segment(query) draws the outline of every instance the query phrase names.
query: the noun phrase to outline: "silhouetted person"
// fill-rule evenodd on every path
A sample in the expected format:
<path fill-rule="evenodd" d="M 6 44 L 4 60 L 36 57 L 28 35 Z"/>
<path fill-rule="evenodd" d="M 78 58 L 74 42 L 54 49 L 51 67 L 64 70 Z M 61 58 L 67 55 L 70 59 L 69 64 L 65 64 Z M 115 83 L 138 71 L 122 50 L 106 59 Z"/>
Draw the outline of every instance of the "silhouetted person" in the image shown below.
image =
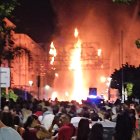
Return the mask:
<path fill-rule="evenodd" d="M 114 140 L 131 140 L 132 138 L 133 130 L 134 128 L 132 120 L 130 116 L 129 117 L 129 112 L 126 110 L 122 112 L 123 113 L 118 114 L 116 124 L 115 133 Z"/>
<path fill-rule="evenodd" d="M 77 133 L 77 137 L 76 140 L 88 140 L 88 136 L 90 131 L 89 124 L 89 120 L 87 119 L 81 119 L 78 125 Z"/>
<path fill-rule="evenodd" d="M 103 128 L 102 124 L 98 123 L 95 123 L 92 127 L 92 128 L 89 134 L 89 139 L 87 140 L 103 140 Z"/>

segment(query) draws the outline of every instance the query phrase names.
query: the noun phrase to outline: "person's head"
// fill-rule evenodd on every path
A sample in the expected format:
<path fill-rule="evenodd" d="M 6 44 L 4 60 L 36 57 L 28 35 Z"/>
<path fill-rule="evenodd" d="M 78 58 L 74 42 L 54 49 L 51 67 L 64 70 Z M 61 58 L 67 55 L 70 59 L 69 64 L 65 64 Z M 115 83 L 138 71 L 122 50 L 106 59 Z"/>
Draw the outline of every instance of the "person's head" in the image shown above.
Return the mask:
<path fill-rule="evenodd" d="M 105 113 L 104 111 L 104 119 L 110 120 L 111 116 L 109 112 L 110 111 L 106 111 Z"/>
<path fill-rule="evenodd" d="M 98 121 L 99 117 L 100 116 L 96 113 L 95 112 L 91 113 L 91 116 L 90 117 L 92 121 Z"/>
<path fill-rule="evenodd" d="M 37 105 L 37 111 L 42 111 L 42 107 L 39 103 L 39 105 Z"/>
<path fill-rule="evenodd" d="M 37 126 L 38 122 L 39 124 L 38 117 L 34 115 L 32 115 L 28 117 L 26 122 L 25 122 L 24 126 L 25 130 L 26 128 L 30 127 L 34 128 L 33 127 Z"/>
<path fill-rule="evenodd" d="M 59 122 L 60 120 L 61 125 L 68 124 L 69 124 L 71 119 L 70 115 L 66 114 L 62 114 L 60 117 Z"/>
<path fill-rule="evenodd" d="M 12 108 L 10 111 L 13 116 L 16 116 L 17 114 L 17 112 L 15 108 Z"/>
<path fill-rule="evenodd" d="M 91 139 L 98 140 L 103 140 L 103 128 L 102 124 L 98 123 L 96 123 L 92 126 L 89 136 L 89 140 L 93 140 Z"/>
<path fill-rule="evenodd" d="M 5 125 L 10 127 L 14 127 L 13 117 L 12 116 L 11 112 L 2 112 L 1 116 L 1 120 Z"/>
<path fill-rule="evenodd" d="M 124 111 L 128 111 L 129 109 L 129 105 L 125 103 L 122 105 L 122 110 Z"/>
<path fill-rule="evenodd" d="M 89 120 L 88 119 L 84 119 L 84 118 L 80 120 L 78 125 L 77 134 L 77 140 L 85 140 L 89 137 L 88 136 L 90 130 L 89 125 Z"/>
<path fill-rule="evenodd" d="M 8 106 L 4 106 L 3 111 L 4 112 L 9 112 L 10 111 Z"/>
<path fill-rule="evenodd" d="M 59 107 L 60 106 L 56 105 L 54 106 L 53 107 L 53 114 L 56 115 L 59 111 Z"/>
<path fill-rule="evenodd" d="M 90 118 L 90 112 L 88 111 L 83 111 L 83 117 L 88 118 Z"/>

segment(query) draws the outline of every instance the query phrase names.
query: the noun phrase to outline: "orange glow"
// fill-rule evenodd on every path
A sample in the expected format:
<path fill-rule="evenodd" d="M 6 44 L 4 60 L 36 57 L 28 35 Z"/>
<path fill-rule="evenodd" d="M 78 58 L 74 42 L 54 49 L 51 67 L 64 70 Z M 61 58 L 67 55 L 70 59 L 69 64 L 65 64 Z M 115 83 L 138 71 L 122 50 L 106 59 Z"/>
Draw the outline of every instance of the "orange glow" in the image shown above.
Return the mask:
<path fill-rule="evenodd" d="M 101 75 L 100 80 L 103 84 L 106 80 L 106 77 L 102 76 Z"/>
<path fill-rule="evenodd" d="M 55 57 L 56 57 L 57 53 L 53 43 L 53 41 L 50 46 L 50 49 L 49 54 L 51 55 L 51 59 L 50 64 L 53 65 Z"/>
<path fill-rule="evenodd" d="M 55 98 L 57 98 L 58 94 L 55 90 L 52 94 L 51 98 L 54 102 Z"/>
<path fill-rule="evenodd" d="M 69 95 L 69 94 L 66 90 L 65 95 L 67 98 Z"/>
<path fill-rule="evenodd" d="M 77 101 L 80 102 L 81 102 L 81 100 L 85 98 L 84 94 L 83 91 L 84 93 L 83 86 L 83 80 L 81 62 L 81 45 L 82 43 L 78 36 L 78 31 L 79 30 L 75 29 L 74 35 L 77 39 L 77 41 L 74 45 L 74 51 L 72 55 L 72 61 L 70 65 L 70 69 L 72 69 L 74 73 L 74 87 L 72 95 L 72 99 Z"/>

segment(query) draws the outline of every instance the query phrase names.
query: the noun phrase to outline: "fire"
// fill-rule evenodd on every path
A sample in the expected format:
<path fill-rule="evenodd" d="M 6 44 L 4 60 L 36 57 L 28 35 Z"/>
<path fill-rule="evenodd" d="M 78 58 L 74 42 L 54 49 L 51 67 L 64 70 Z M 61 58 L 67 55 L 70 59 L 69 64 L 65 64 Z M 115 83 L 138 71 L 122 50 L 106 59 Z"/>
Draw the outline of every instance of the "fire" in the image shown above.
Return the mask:
<path fill-rule="evenodd" d="M 57 54 L 56 50 L 54 46 L 54 44 L 55 43 L 51 42 L 49 54 L 51 55 L 51 59 L 50 64 L 53 65 L 54 61 L 55 58 Z"/>
<path fill-rule="evenodd" d="M 77 28 L 75 28 L 74 34 L 75 38 L 77 38 L 79 33 Z"/>
<path fill-rule="evenodd" d="M 100 56 L 101 56 L 102 50 L 100 49 L 97 50 L 97 55 Z"/>
<path fill-rule="evenodd" d="M 57 98 L 58 94 L 55 90 L 52 94 L 51 98 L 53 101 Z"/>
<path fill-rule="evenodd" d="M 74 86 L 72 98 L 73 99 L 79 102 L 82 100 L 80 99 L 84 99 L 83 88 L 83 80 L 81 62 L 81 48 L 82 50 L 81 46 L 82 42 L 79 38 L 78 35 L 78 31 L 76 27 L 74 34 L 75 38 L 77 38 L 77 42 L 74 45 L 74 51 L 72 55 L 72 61 L 70 65 L 70 68 L 73 70 L 74 74 Z"/>

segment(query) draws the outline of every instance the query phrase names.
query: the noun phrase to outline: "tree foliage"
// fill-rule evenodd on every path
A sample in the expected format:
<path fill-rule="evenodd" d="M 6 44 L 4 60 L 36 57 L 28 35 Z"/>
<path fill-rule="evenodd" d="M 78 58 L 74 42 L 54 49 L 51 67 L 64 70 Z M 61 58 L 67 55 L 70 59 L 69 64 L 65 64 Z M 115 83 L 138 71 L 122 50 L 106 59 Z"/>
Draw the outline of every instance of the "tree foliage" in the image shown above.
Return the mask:
<path fill-rule="evenodd" d="M 13 12 L 15 8 L 18 4 L 17 0 L 0 0 L 0 32 L 5 32 L 5 30 L 6 32 L 4 23 L 3 19 L 6 17 L 11 17 L 12 13 Z"/>
<path fill-rule="evenodd" d="M 18 5 L 20 4 L 16 1 L 18 0 L 1 0 L 0 3 L 0 64 L 1 64 L 3 60 L 8 60 L 8 62 L 9 62 L 15 58 L 16 56 L 20 56 L 24 51 L 28 56 L 29 60 L 31 59 L 31 55 L 30 51 L 26 48 L 24 47 L 16 46 L 15 47 L 14 42 L 11 37 L 11 32 L 13 29 L 13 27 L 6 26 L 5 17 L 11 17 L 12 15 L 12 13 L 17 5 Z"/>
<path fill-rule="evenodd" d="M 30 50 L 29 50 L 23 46 L 17 46 L 15 45 L 13 40 L 12 39 L 12 32 L 15 27 L 16 26 L 7 19 L 11 17 L 12 17 L 12 13 L 17 5 L 19 5 L 20 4 L 16 1 L 18 0 L 0 0 L 0 67 L 1 65 L 3 61 L 3 60 L 7 60 L 9 67 L 11 66 L 11 63 L 13 59 L 17 56 L 22 56 L 20 55 L 24 54 L 28 55 L 28 59 L 31 60 L 31 54 Z M 11 78 L 12 79 L 13 79 L 12 74 L 11 75 L 10 74 Z M 12 84 L 12 80 L 11 79 L 11 81 Z M 10 26 L 9 24 L 10 22 Z"/>
<path fill-rule="evenodd" d="M 10 27 L 6 27 L 6 24 L 4 20 L 5 17 L 9 17 L 12 16 L 12 12 L 13 12 L 18 3 L 17 4 L 17 0 L 1 0 L 0 3 L 0 64 L 2 63 L 3 59 L 6 59 L 6 56 L 10 50 L 11 50 L 14 43 L 13 42 L 11 39 L 10 32 L 11 32 L 11 28 Z"/>
<path fill-rule="evenodd" d="M 137 0 L 111 0 L 115 3 L 120 3 L 129 4 Z"/>
<path fill-rule="evenodd" d="M 135 42 L 137 48 L 139 49 L 140 47 L 140 39 L 137 39 Z"/>
<path fill-rule="evenodd" d="M 124 88 L 129 89 L 128 87 L 130 87 L 129 85 L 134 85 L 132 86 L 131 86 L 132 88 L 132 96 L 134 96 L 140 98 L 140 66 L 136 67 L 132 65 L 130 65 L 127 63 L 123 65 L 122 66 L 119 70 L 115 69 L 114 73 L 111 76 L 112 79 L 111 84 L 111 88 L 114 88 L 119 89 L 120 93 L 122 92 L 122 86 L 123 84 Z"/>
<path fill-rule="evenodd" d="M 5 17 L 10 17 L 15 8 L 18 4 L 17 0 L 1 0 L 0 3 L 0 18 L 3 19 Z"/>

